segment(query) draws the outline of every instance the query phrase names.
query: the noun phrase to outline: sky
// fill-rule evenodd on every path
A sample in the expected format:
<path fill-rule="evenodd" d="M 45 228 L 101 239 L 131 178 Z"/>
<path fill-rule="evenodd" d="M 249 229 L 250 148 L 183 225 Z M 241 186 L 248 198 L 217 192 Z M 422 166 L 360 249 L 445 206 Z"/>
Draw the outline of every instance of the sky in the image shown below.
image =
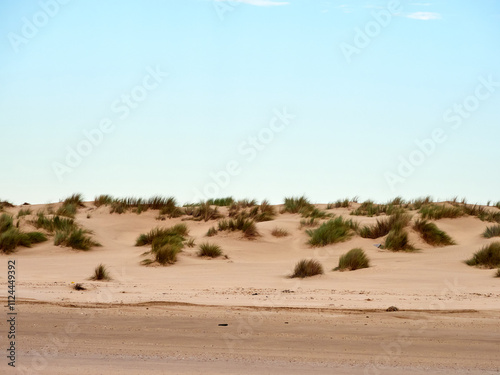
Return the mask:
<path fill-rule="evenodd" d="M 229 1 L 199 0 L 44 0 L 0 1 L 0 123 L 2 140 L 0 150 L 0 197 L 18 204 L 56 202 L 78 191 L 89 201 L 99 194 L 144 197 L 155 195 L 174 196 L 181 203 L 228 196 L 281 203 L 284 197 L 306 195 L 312 202 L 325 203 L 349 196 L 383 202 L 398 195 L 408 199 L 429 195 L 442 200 L 458 196 L 474 202 L 500 201 L 500 146 L 500 0 L 380 1 L 252 0 Z"/>

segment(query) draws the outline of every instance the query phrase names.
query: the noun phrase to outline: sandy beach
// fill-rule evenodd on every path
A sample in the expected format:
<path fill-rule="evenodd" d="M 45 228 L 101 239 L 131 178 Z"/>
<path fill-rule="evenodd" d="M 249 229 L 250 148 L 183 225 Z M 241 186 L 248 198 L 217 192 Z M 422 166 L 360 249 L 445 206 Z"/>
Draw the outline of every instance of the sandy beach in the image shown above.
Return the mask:
<path fill-rule="evenodd" d="M 256 223 L 260 236 L 252 240 L 244 239 L 240 232 L 221 232 L 212 237 L 206 237 L 207 230 L 218 221 L 191 221 L 183 217 L 156 221 L 158 211 L 151 210 L 141 213 L 110 214 L 107 206 L 95 207 L 91 201 L 76 214 L 77 225 L 92 231 L 92 237 L 103 246 L 84 251 L 54 245 L 52 240 L 2 256 L 2 269 L 6 270 L 9 258 L 16 261 L 16 307 L 18 312 L 17 351 L 17 373 L 40 374 L 207 374 L 425 374 L 498 374 L 500 342 L 500 291 L 492 270 L 467 266 L 464 261 L 483 246 L 494 241 L 480 236 L 489 223 L 472 216 L 436 220 L 437 225 L 453 238 L 457 245 L 434 247 L 427 244 L 410 228 L 410 238 L 418 252 L 393 252 L 376 247 L 383 239 L 368 239 L 356 235 L 346 241 L 318 248 L 307 245 L 308 235 L 300 225 L 300 214 L 278 213 L 274 220 Z M 206 241 L 220 245 L 226 257 L 213 258 L 197 257 L 197 247 L 183 249 L 176 263 L 166 266 L 141 264 L 148 247 L 135 246 L 136 237 L 156 227 L 169 227 L 184 222 L 196 244 Z M 363 248 L 371 261 L 371 267 L 349 272 L 332 272 L 342 254 L 355 247 Z M 302 279 L 289 277 L 297 260 L 314 257 L 324 265 L 325 274 Z M 373 225 L 379 217 L 354 216 L 348 214 L 358 203 L 349 208 L 326 209 L 326 205 L 316 205 L 320 210 L 357 221 L 361 225 Z M 89 281 L 93 269 L 100 263 L 106 264 L 112 281 Z M 30 206 L 34 214 L 21 218 L 21 228 L 35 230 L 30 221 L 36 211 L 47 208 L 43 206 Z M 285 228 L 290 234 L 280 239 L 270 234 L 275 227 Z M 5 273 L 0 276 L 2 286 L 1 299 L 7 300 Z M 6 209 L 15 216 L 23 206 Z M 75 283 L 83 285 L 87 290 L 74 290 Z M 396 306 L 399 311 L 387 312 L 388 306 Z M 226 216 L 226 207 L 219 210 Z"/>

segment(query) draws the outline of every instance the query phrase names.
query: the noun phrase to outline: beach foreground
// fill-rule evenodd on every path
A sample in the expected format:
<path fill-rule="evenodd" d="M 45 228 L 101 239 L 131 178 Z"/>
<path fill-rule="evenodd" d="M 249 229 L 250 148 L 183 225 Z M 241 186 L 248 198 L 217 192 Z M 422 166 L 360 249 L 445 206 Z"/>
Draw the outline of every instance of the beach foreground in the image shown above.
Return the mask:
<path fill-rule="evenodd" d="M 22 312 L 22 329 L 19 344 L 19 363 L 39 374 L 256 374 L 429 374 L 497 374 L 500 366 L 498 324 L 500 312 L 456 311 L 438 311 L 430 312 L 402 311 L 393 312 L 353 310 L 232 307 L 153 303 L 137 305 L 108 305 L 24 303 L 20 306 Z"/>

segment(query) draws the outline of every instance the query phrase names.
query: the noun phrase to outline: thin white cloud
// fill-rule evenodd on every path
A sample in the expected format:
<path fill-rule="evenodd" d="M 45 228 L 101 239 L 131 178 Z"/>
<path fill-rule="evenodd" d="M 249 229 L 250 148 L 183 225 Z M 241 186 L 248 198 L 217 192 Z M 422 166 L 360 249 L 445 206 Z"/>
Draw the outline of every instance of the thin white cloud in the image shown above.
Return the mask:
<path fill-rule="evenodd" d="M 279 6 L 288 5 L 291 3 L 287 2 L 278 1 L 266 0 L 215 0 L 219 2 L 223 2 L 242 3 L 257 6 L 265 6 L 263 7 L 272 6 Z"/>
<path fill-rule="evenodd" d="M 434 20 L 441 19 L 441 15 L 439 13 L 431 12 L 413 12 L 415 13 L 406 14 L 405 17 L 418 20 L 426 20 L 424 21 L 430 20 Z"/>

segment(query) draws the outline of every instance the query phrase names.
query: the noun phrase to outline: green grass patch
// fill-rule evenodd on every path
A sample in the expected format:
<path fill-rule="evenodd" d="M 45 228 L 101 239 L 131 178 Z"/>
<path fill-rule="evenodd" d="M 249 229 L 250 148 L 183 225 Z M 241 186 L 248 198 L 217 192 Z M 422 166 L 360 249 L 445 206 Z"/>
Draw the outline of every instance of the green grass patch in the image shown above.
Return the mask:
<path fill-rule="evenodd" d="M 233 197 L 227 197 L 223 198 L 209 199 L 207 202 L 208 204 L 218 206 L 228 206 L 232 205 L 235 201 Z"/>
<path fill-rule="evenodd" d="M 448 206 L 444 204 L 439 205 L 437 204 L 428 204 L 430 205 L 425 205 L 418 211 L 421 215 L 422 219 L 426 219 L 437 220 L 444 218 L 456 218 L 464 216 L 465 214 L 464 210 L 460 207 L 454 206 Z"/>
<path fill-rule="evenodd" d="M 350 238 L 358 227 L 356 223 L 351 220 L 346 220 L 341 217 L 337 217 L 324 223 L 318 228 L 314 230 L 307 230 L 306 233 L 311 237 L 308 243 L 312 246 L 319 247 L 334 243 L 345 241 Z"/>
<path fill-rule="evenodd" d="M 20 209 L 20 211 L 18 213 L 17 218 L 19 218 L 30 215 L 32 214 L 32 210 L 30 209 Z"/>
<path fill-rule="evenodd" d="M 334 202 L 330 203 L 328 203 L 326 209 L 341 208 L 346 208 L 350 207 L 351 202 L 350 201 L 348 198 L 346 198 L 342 200 L 340 199 Z"/>
<path fill-rule="evenodd" d="M 52 233 L 56 231 L 69 231 L 79 228 L 72 218 L 62 218 L 58 216 L 47 216 L 42 212 L 38 212 L 36 219 L 30 222 L 37 228 L 40 229 L 40 228 L 45 230 L 48 232 Z"/>
<path fill-rule="evenodd" d="M 174 237 L 176 236 L 182 238 L 183 241 L 187 235 L 188 235 L 189 231 L 185 223 L 181 223 L 173 226 L 169 228 L 155 228 L 146 234 L 142 234 L 137 238 L 135 246 L 142 246 L 152 244 L 154 240 L 159 239 L 170 237 Z"/>
<path fill-rule="evenodd" d="M 222 217 L 222 216 L 218 210 L 217 205 L 214 209 L 208 202 L 203 202 L 198 205 L 185 206 L 184 213 L 189 216 L 191 216 L 193 220 L 198 221 L 203 221 L 216 220 Z"/>
<path fill-rule="evenodd" d="M 384 244 L 383 248 L 393 251 L 412 251 L 416 249 L 413 246 L 409 241 L 409 236 L 407 231 L 397 225 L 396 227 L 389 232 Z"/>
<path fill-rule="evenodd" d="M 220 246 L 215 244 L 210 244 L 207 242 L 199 245 L 199 250 L 197 254 L 200 257 L 206 256 L 207 257 L 215 258 L 220 256 L 224 254 L 223 253 L 222 250 Z"/>
<path fill-rule="evenodd" d="M 47 240 L 46 236 L 42 233 L 38 232 L 30 232 L 26 233 L 20 230 L 18 226 L 14 226 L 13 217 L 5 213 L 0 216 L 0 252 L 7 254 L 14 252 L 16 248 L 20 246 L 27 247 L 31 247 L 32 244 L 43 242 Z"/>
<path fill-rule="evenodd" d="M 319 261 L 312 259 L 308 260 L 304 259 L 298 262 L 295 266 L 293 273 L 291 276 L 293 278 L 302 278 L 309 277 L 324 273 L 323 267 Z"/>
<path fill-rule="evenodd" d="M 451 237 L 446 233 L 438 228 L 435 223 L 431 223 L 424 219 L 419 219 L 413 224 L 413 229 L 420 234 L 423 240 L 427 243 L 433 246 L 443 246 L 454 245 L 455 243 Z"/>
<path fill-rule="evenodd" d="M 466 264 L 470 266 L 474 266 L 492 269 L 500 267 L 500 242 L 494 242 L 485 246 L 474 254 L 469 260 L 465 261 Z"/>
<path fill-rule="evenodd" d="M 302 210 L 310 208 L 315 208 L 305 196 L 301 196 L 303 197 L 286 197 L 284 200 L 284 206 L 282 212 L 294 213 L 298 213 Z"/>
<path fill-rule="evenodd" d="M 359 235 L 364 238 L 368 238 L 375 239 L 387 235 L 390 231 L 392 229 L 396 227 L 402 228 L 408 225 L 409 221 L 411 220 L 411 216 L 406 213 L 397 213 L 385 218 L 377 219 L 376 224 L 367 226 L 364 226 L 359 229 Z"/>
<path fill-rule="evenodd" d="M 88 235 L 89 231 L 79 228 L 65 231 L 57 231 L 54 238 L 54 245 L 59 246 L 68 247 L 72 248 L 76 250 L 82 250 L 86 251 L 91 249 L 93 247 L 98 247 L 102 245 L 95 241 Z"/>
<path fill-rule="evenodd" d="M 487 227 L 483 233 L 482 236 L 486 238 L 490 238 L 500 236 L 500 225 L 492 225 L 494 226 Z"/>
<path fill-rule="evenodd" d="M 370 262 L 364 251 L 360 248 L 354 248 L 349 251 L 345 254 L 342 255 L 339 259 L 339 265 L 333 271 L 341 271 L 348 270 L 350 271 L 365 268 L 369 268 Z"/>
<path fill-rule="evenodd" d="M 100 264 L 94 269 L 94 273 L 90 278 L 90 280 L 99 281 L 106 281 L 111 280 L 110 274 L 109 273 L 105 265 L 104 264 Z"/>
<path fill-rule="evenodd" d="M 398 213 L 402 213 L 406 212 L 406 209 L 400 205 L 391 202 L 387 204 L 377 204 L 371 200 L 367 200 L 361 204 L 358 208 L 351 211 L 350 215 L 361 216 L 366 216 L 370 217 L 374 216 L 378 216 L 382 214 L 391 215 Z"/>
<path fill-rule="evenodd" d="M 260 235 L 256 227 L 254 220 L 245 218 L 239 216 L 238 218 L 224 219 L 219 221 L 217 231 L 241 231 L 246 239 L 254 239 Z"/>
<path fill-rule="evenodd" d="M 285 229 L 276 227 L 272 230 L 271 234 L 275 237 L 279 238 L 289 236 L 289 232 Z"/>
<path fill-rule="evenodd" d="M 71 204 L 76 206 L 77 207 L 85 207 L 83 199 L 83 195 L 79 193 L 75 194 L 74 194 L 67 198 L 63 201 L 63 205 L 67 205 Z"/>
<path fill-rule="evenodd" d="M 73 203 L 63 203 L 63 205 L 57 209 L 56 214 L 56 215 L 61 216 L 69 217 L 70 218 L 74 218 L 77 212 L 77 205 Z"/>

